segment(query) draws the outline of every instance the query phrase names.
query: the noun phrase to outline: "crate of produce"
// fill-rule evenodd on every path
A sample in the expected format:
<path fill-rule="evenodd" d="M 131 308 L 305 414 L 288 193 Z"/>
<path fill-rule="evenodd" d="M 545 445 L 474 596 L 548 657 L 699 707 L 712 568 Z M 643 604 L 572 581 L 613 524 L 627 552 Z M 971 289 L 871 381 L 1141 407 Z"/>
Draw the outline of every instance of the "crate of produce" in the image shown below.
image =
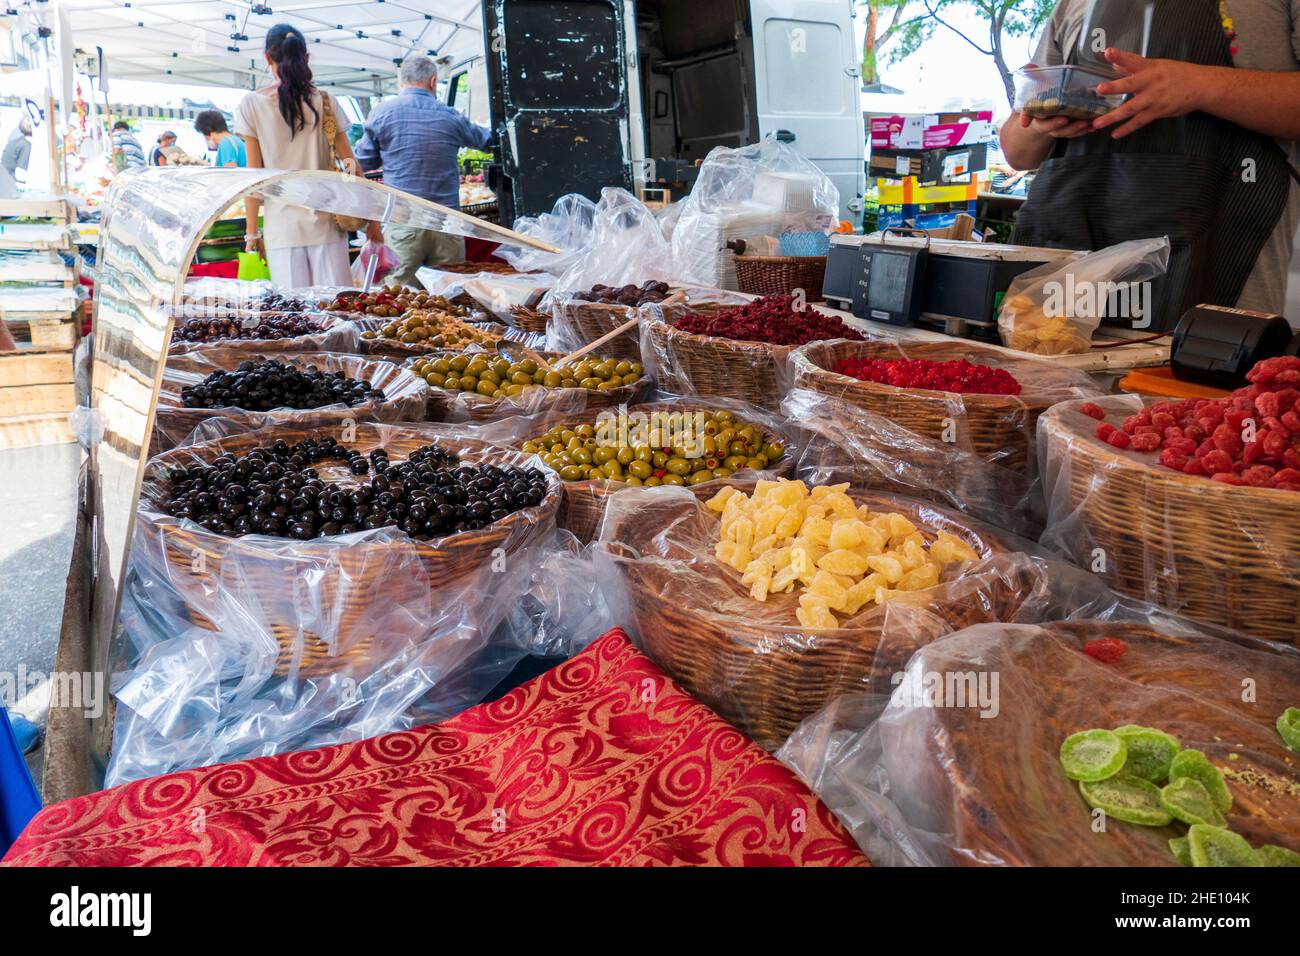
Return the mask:
<path fill-rule="evenodd" d="M 1294 403 L 1296 386 L 1261 381 L 1253 400 L 1246 389 L 1226 399 L 1202 399 L 1146 404 L 1135 396 L 1108 397 L 1092 403 L 1064 402 L 1041 416 L 1039 451 L 1049 514 L 1044 543 L 1066 553 L 1083 566 L 1093 568 L 1114 590 L 1148 600 L 1197 620 L 1292 644 L 1300 630 L 1300 449 L 1300 413 L 1293 406 L 1281 412 L 1279 403 Z M 1253 442 L 1240 440 L 1253 427 Z"/>
<path fill-rule="evenodd" d="M 810 343 L 792 353 L 793 385 L 840 400 L 930 439 L 954 443 L 1006 468 L 1024 472 L 1035 467 L 1034 445 L 1037 419 L 1049 407 L 1061 401 L 1100 394 L 1084 373 L 1041 361 L 1016 358 L 966 342 L 900 343 L 881 341 L 834 341 Z"/>
<path fill-rule="evenodd" d="M 681 400 L 647 402 L 628 408 L 610 408 L 573 415 L 553 414 L 526 424 L 527 435 L 511 435 L 511 441 L 524 452 L 539 454 L 563 479 L 563 497 L 557 523 L 585 543 L 593 540 L 602 520 L 608 496 L 626 487 L 709 487 L 734 475 L 772 478 L 791 474 L 794 457 L 786 451 L 790 436 L 783 432 L 774 417 L 736 403 Z M 574 435 L 579 439 L 578 450 L 568 447 Z M 676 429 L 682 442 L 666 437 Z M 728 444 L 725 449 L 718 448 L 718 435 Z M 676 456 L 674 446 L 685 454 Z"/>
<path fill-rule="evenodd" d="M 378 422 L 420 421 L 426 416 L 429 386 L 412 372 L 392 363 L 330 353 L 261 353 L 251 356 L 245 349 L 215 347 L 170 357 L 165 368 L 157 404 L 151 454 L 180 445 L 201 422 L 222 418 L 249 430 L 277 422 L 293 423 L 306 428 L 365 421 Z"/>
<path fill-rule="evenodd" d="M 808 308 L 798 309 L 798 301 L 789 296 L 770 296 L 739 306 L 709 305 L 692 306 L 684 316 L 679 310 L 650 309 L 641 327 L 646 365 L 662 389 L 676 394 L 710 396 L 732 399 L 770 410 L 776 410 L 789 386 L 789 359 L 794 349 L 811 341 L 835 338 L 861 339 L 861 334 L 835 317 Z"/>
<path fill-rule="evenodd" d="M 577 411 L 636 402 L 653 385 L 640 363 L 588 355 L 564 366 L 543 367 L 538 361 L 552 361 L 563 357 L 558 354 L 521 349 L 503 344 L 499 352 L 439 352 L 408 360 L 407 367 L 429 385 L 428 420 L 448 422 L 483 422 L 509 417 L 544 414 L 553 410 Z"/>
<path fill-rule="evenodd" d="M 1279 866 L 1300 864 L 1300 795 L 1294 758 L 1278 725 L 1300 694 L 1300 673 L 1294 653 L 1222 632 L 1203 633 L 1173 619 L 1129 614 L 1128 619 L 1035 625 L 980 624 L 919 648 L 883 713 L 878 704 L 860 695 L 847 696 L 802 726 L 777 756 L 805 779 L 820 781 L 819 796 L 851 829 L 877 865 L 1169 867 L 1184 866 Z M 985 705 L 927 706 L 920 690 L 930 674 L 962 674 L 997 707 L 995 720 Z M 1250 675 L 1258 693 L 1243 701 L 1242 675 Z M 1107 813 L 1104 833 L 1095 827 L 1099 809 Z"/>
<path fill-rule="evenodd" d="M 902 669 L 915 646 L 964 626 L 1010 616 L 1039 581 L 1032 563 L 1004 558 L 1007 546 L 998 536 L 946 511 L 912 500 L 829 485 L 810 491 L 800 482 L 728 482 L 721 488 L 673 489 L 655 494 L 636 488 L 612 497 L 600 535 L 627 587 L 632 621 L 648 654 L 694 695 L 767 749 L 776 749 L 803 720 L 843 693 L 874 686 L 890 688 L 889 676 Z M 881 642 L 887 615 L 895 627 L 907 623 L 911 640 L 896 654 Z M 754 493 L 762 500 L 750 510 Z"/>
<path fill-rule="evenodd" d="M 221 639 L 270 641 L 277 647 L 273 674 L 302 680 L 341 674 L 362 683 L 397 658 L 443 673 L 453 666 L 445 658 L 463 654 L 464 634 L 443 620 L 451 612 L 472 628 L 476 609 L 464 602 L 490 590 L 494 561 L 509 560 L 552 528 L 560 498 L 559 481 L 532 458 L 440 427 L 361 423 L 353 429 L 274 425 L 181 447 L 156 456 L 146 467 L 132 563 L 178 602 L 185 619 Z M 445 632 L 437 647 L 422 644 L 432 631 Z M 287 502 L 269 489 L 288 481 Z M 381 631 L 372 625 L 377 615 L 391 624 Z M 197 475 L 203 482 L 203 491 L 188 491 Z M 396 618 L 406 620 L 406 630 L 390 628 Z M 252 652 L 231 644 L 232 655 Z"/>

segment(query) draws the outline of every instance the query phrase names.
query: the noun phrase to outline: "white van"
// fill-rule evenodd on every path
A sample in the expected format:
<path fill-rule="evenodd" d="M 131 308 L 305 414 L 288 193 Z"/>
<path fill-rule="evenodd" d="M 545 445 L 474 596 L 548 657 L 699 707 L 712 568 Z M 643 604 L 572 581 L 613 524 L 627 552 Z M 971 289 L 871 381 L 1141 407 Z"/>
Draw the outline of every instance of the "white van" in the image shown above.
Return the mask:
<path fill-rule="evenodd" d="M 558 197 L 571 192 L 593 193 L 606 184 L 635 189 L 659 182 L 690 181 L 694 164 L 716 146 L 743 146 L 772 134 L 791 143 L 826 172 L 839 188 L 843 216 L 856 220 L 865 188 L 865 140 L 852 0 L 484 0 L 485 59 L 491 124 L 497 133 L 500 164 L 489 172 L 489 182 L 497 190 L 503 222 L 548 211 Z M 476 76 L 462 86 L 452 77 L 451 88 L 479 88 Z"/>

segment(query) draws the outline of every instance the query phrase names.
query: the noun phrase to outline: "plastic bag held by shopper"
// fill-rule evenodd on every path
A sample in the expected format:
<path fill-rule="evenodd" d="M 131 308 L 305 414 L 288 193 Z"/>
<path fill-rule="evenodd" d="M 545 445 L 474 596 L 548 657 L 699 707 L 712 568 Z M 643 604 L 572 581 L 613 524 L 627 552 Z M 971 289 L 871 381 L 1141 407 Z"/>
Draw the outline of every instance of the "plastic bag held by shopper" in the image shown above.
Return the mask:
<path fill-rule="evenodd" d="M 1003 300 L 999 318 L 999 329 L 1004 346 L 1040 355 L 1074 354 L 1089 351 L 1093 334 L 1103 318 L 1129 323 L 1138 331 L 1149 326 L 1154 313 L 1152 281 L 1165 273 L 1169 258 L 1170 245 L 1167 237 L 1127 241 L 1096 252 L 1081 254 L 1062 263 L 1051 263 L 1029 271 L 1013 280 Z"/>
<path fill-rule="evenodd" d="M 351 273 L 354 280 L 359 286 L 365 284 L 372 260 L 377 260 L 370 281 L 372 285 L 380 282 L 399 264 L 396 254 L 385 244 L 367 240 L 351 267 Z"/>

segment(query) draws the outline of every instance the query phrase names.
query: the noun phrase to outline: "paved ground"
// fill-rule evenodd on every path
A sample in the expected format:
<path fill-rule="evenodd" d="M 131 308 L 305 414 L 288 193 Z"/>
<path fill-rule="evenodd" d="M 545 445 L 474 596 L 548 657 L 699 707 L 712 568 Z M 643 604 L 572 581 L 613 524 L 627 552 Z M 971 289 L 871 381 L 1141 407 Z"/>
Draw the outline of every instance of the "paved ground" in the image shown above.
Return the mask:
<path fill-rule="evenodd" d="M 62 608 L 73 539 L 77 481 L 82 449 L 76 443 L 35 448 L 0 450 L 0 673 L 7 675 L 10 685 L 25 676 L 24 690 L 15 700 L 4 699 L 5 706 L 44 727 L 49 690 L 40 677 L 49 673 L 53 666 L 61 622 Z M 39 750 L 27 760 L 39 787 L 41 754 Z"/>

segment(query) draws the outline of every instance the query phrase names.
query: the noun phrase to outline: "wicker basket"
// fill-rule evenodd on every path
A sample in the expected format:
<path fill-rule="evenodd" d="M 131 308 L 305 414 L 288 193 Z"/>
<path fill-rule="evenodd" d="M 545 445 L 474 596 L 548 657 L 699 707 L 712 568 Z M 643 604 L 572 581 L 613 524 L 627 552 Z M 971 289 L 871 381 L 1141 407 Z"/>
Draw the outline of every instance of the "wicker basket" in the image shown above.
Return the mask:
<path fill-rule="evenodd" d="M 557 517 L 557 524 L 572 533 L 585 544 L 593 540 L 601 525 L 608 496 L 626 487 L 625 483 L 613 481 L 567 481 L 562 483 L 563 497 Z M 731 409 L 686 401 L 682 402 L 652 402 L 635 405 L 632 411 L 650 414 L 657 411 L 682 413 L 709 412 Z M 529 438 L 536 438 L 555 427 L 573 427 L 577 425 L 593 423 L 600 411 L 592 410 L 579 415 L 551 417 L 539 423 L 539 430 Z M 794 466 L 794 455 L 787 453 L 769 475 L 788 477 Z M 788 444 L 787 437 L 771 429 L 764 429 L 767 441 Z M 721 482 L 709 482 L 697 487 L 714 490 Z"/>
<path fill-rule="evenodd" d="M 942 441 L 953 420 L 959 422 L 958 447 L 969 448 L 983 458 L 1022 473 L 1035 467 L 1033 447 L 1037 419 L 1046 409 L 1062 399 L 1060 395 L 1039 395 L 1026 386 L 1020 395 L 959 394 L 865 382 L 830 371 L 844 359 L 923 359 L 943 361 L 965 358 L 984 365 L 1005 368 L 1015 376 L 1018 370 L 1038 368 L 1048 373 L 1056 371 L 1049 363 L 1009 358 L 1002 353 L 965 342 L 905 343 L 839 340 L 813 343 L 799 348 L 792 357 L 793 386 L 832 396 L 923 436 Z"/>
<path fill-rule="evenodd" d="M 535 334 L 545 334 L 551 315 L 526 306 L 516 306 L 511 308 L 510 315 L 516 326 L 523 331 Z"/>
<path fill-rule="evenodd" d="M 587 344 L 611 332 L 627 322 L 637 314 L 637 307 L 624 305 L 582 301 L 566 298 L 553 307 L 556 321 L 562 322 L 572 329 L 572 335 L 580 344 Z M 602 344 L 601 352 L 610 357 L 638 362 L 642 361 L 638 332 L 635 327 Z"/>
<path fill-rule="evenodd" d="M 242 348 L 213 348 L 169 357 L 160 389 L 150 450 L 151 456 L 176 446 L 203 422 L 216 418 L 240 422 L 250 430 L 279 422 L 293 423 L 306 428 L 327 427 L 345 422 L 381 422 L 420 421 L 426 413 L 429 388 L 417 375 L 389 362 L 367 360 L 352 356 L 327 353 L 299 353 L 283 354 L 267 351 L 250 352 Z M 258 412 L 234 408 L 189 408 L 181 406 L 181 388 L 196 383 L 217 369 L 233 370 L 244 361 L 263 361 L 275 358 L 298 367 L 313 365 L 325 372 L 342 371 L 347 377 L 366 382 L 384 391 L 383 402 L 368 401 L 350 408 L 342 405 L 321 409 L 280 409 Z"/>
<path fill-rule="evenodd" d="M 617 555 L 628 589 L 632 617 L 648 655 L 689 691 L 766 749 L 774 750 L 786 740 L 800 722 L 843 693 L 872 689 L 890 692 L 890 675 L 901 671 L 917 647 L 951 631 L 977 623 L 1007 619 L 1036 585 L 1036 573 L 1029 562 L 1014 565 L 1015 572 L 973 576 L 965 587 L 959 582 L 909 594 L 890 603 L 911 605 L 918 612 L 892 625 L 888 642 L 883 637 L 886 609 L 872 606 L 836 630 L 807 631 L 796 622 L 797 594 L 773 595 L 766 604 L 751 601 L 738 573 L 714 559 L 718 516 L 682 495 L 670 504 L 647 515 L 618 516 L 602 532 L 602 543 Z M 929 541 L 942 529 L 964 540 L 985 558 L 1005 551 L 1001 541 L 921 502 L 850 489 L 856 503 L 908 515 Z M 674 568 L 682 561 L 690 561 L 692 572 L 715 579 L 718 592 L 682 594 L 685 585 Z M 715 493 L 718 486 L 691 489 L 701 501 Z M 750 492 L 753 483 L 729 482 Z M 668 542 L 660 537 L 671 526 Z"/>
<path fill-rule="evenodd" d="M 683 314 L 664 313 L 662 320 L 646 322 L 642 329 L 648 339 L 652 369 L 659 387 L 672 393 L 733 399 L 774 411 L 778 409 L 787 387 L 787 366 L 794 347 L 681 332 L 674 327 Z M 692 308 L 691 314 L 724 310 L 733 306 L 713 305 Z"/>
<path fill-rule="evenodd" d="M 808 301 L 821 301 L 823 284 L 827 260 L 827 256 L 760 256 L 740 255 L 733 257 L 738 287 L 741 292 L 757 295 L 786 295 L 802 289 Z"/>
<path fill-rule="evenodd" d="M 504 262 L 488 260 L 479 262 L 465 261 L 440 263 L 431 267 L 435 271 L 466 275 L 483 274 L 510 275 L 520 274 L 515 268 Z"/>
<path fill-rule="evenodd" d="M 331 352 L 356 353 L 358 344 L 358 334 L 355 326 L 338 316 L 321 313 L 310 316 L 322 325 L 321 331 L 307 335 L 276 339 L 224 339 L 201 342 L 180 341 L 174 338 L 169 343 L 168 356 L 187 354 L 215 348 L 244 350 L 253 358 L 257 353 L 274 352 L 282 354 L 293 352 Z M 236 310 L 240 319 L 252 316 L 242 310 Z M 216 310 L 208 309 L 203 314 L 210 315 Z M 184 317 L 178 316 L 177 323 L 184 322 Z"/>
<path fill-rule="evenodd" d="M 360 338 L 359 347 L 362 355 L 393 360 L 400 362 L 411 357 L 425 356 L 436 350 L 422 343 L 404 343 L 396 340 L 384 338 Z M 372 331 L 377 332 L 395 320 L 378 318 L 365 318 L 352 320 L 360 335 Z M 475 323 L 474 327 L 500 339 L 505 337 L 512 331 L 506 326 L 492 322 Z M 522 337 L 524 333 L 516 332 L 517 336 Z"/>
<path fill-rule="evenodd" d="M 1300 627 L 1300 493 L 1284 490 L 1232 486 L 1165 468 L 1154 457 L 1121 451 L 1093 437 L 1097 421 L 1079 412 L 1074 402 L 1056 406 L 1039 418 L 1050 526 L 1064 522 L 1070 551 L 1085 566 L 1095 566 L 1098 547 L 1106 560 L 1102 577 L 1117 591 L 1147 600 L 1191 618 L 1274 641 L 1295 643 Z M 1114 399 L 1098 403 L 1114 407 Z"/>
<path fill-rule="evenodd" d="M 343 441 L 343 429 L 276 426 L 162 453 L 148 464 L 137 527 L 137 539 L 161 540 L 168 580 L 178 591 L 195 626 L 218 631 L 209 614 L 221 589 L 237 589 L 237 601 L 281 646 L 274 673 L 310 677 L 346 672 L 358 680 L 382 665 L 397 643 L 404 648 L 423 635 L 376 635 L 368 624 L 368 609 L 381 604 L 437 607 L 440 590 L 451 600 L 472 583 L 470 575 L 488 576 L 493 560 L 512 553 L 554 517 L 560 498 L 559 479 L 551 477 L 547 496 L 541 505 L 520 511 L 485 528 L 433 540 L 407 539 L 420 567 L 394 569 L 392 537 L 384 536 L 345 545 L 332 538 L 293 542 L 294 555 L 302 557 L 299 567 L 265 546 L 269 539 L 264 536 L 226 537 L 159 513 L 158 500 L 169 485 L 168 470 L 228 453 L 237 455 L 281 439 L 291 444 L 310 437 L 328 436 Z M 434 434 L 417 426 L 377 427 L 362 424 L 348 444 L 366 453 L 382 444 L 396 460 L 431 441 L 452 449 L 469 461 L 525 466 L 532 458 L 475 439 Z M 313 608 L 315 620 L 329 620 L 330 633 L 316 633 L 303 626 L 304 608 Z M 352 478 L 345 466 L 317 465 L 322 477 L 345 483 Z"/>
<path fill-rule="evenodd" d="M 652 380 L 644 374 L 637 382 L 614 389 L 603 390 L 545 389 L 526 389 L 522 401 L 514 399 L 494 399 L 474 393 L 454 392 L 435 386 L 428 386 L 427 420 L 438 422 L 486 422 L 508 417 L 543 414 L 557 407 L 599 409 L 611 406 L 634 403 L 652 387 Z M 462 353 L 449 352 L 431 354 L 420 358 L 429 358 L 438 356 L 451 357 Z M 534 354 L 550 359 L 560 358 L 559 353 L 535 352 Z M 407 359 L 407 369 L 417 359 Z"/>

